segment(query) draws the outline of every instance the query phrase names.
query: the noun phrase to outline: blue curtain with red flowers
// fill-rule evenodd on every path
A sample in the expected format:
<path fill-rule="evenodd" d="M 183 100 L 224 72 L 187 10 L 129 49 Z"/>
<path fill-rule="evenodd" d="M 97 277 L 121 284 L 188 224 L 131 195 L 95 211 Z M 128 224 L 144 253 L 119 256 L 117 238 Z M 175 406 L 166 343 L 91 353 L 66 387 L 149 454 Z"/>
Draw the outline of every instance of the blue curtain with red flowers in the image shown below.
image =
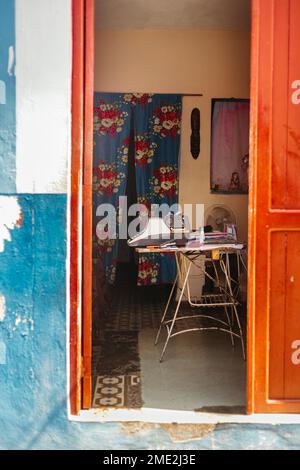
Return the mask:
<path fill-rule="evenodd" d="M 135 158 L 138 201 L 149 207 L 152 204 L 165 204 L 172 205 L 178 203 L 178 172 L 182 99 L 181 95 L 155 94 L 149 102 L 137 107 L 135 111 Z M 173 282 L 176 274 L 176 266 L 173 254 L 144 254 L 139 256 L 138 285 L 149 285 Z"/>
<path fill-rule="evenodd" d="M 115 279 L 118 250 L 118 224 L 116 233 L 111 233 L 105 229 L 105 237 L 100 223 L 103 216 L 97 215 L 97 208 L 106 203 L 112 204 L 116 209 L 119 222 L 119 197 L 125 195 L 127 175 L 129 142 L 131 124 L 134 120 L 135 140 L 135 163 L 137 194 L 137 202 L 145 204 L 148 208 L 152 204 L 161 204 L 165 203 L 172 205 L 178 201 L 178 164 L 180 140 L 181 108 L 181 95 L 131 93 L 121 94 L 95 93 L 94 104 L 94 157 L 93 180 L 93 209 L 94 213 L 93 242 L 93 257 L 101 257 L 105 269 L 106 277 L 109 283 L 113 283 Z M 173 255 L 151 255 L 139 256 L 138 285 L 152 285 L 172 282 L 177 272 Z"/>
<path fill-rule="evenodd" d="M 125 195 L 127 174 L 130 127 L 132 108 L 124 101 L 123 94 L 94 93 L 94 147 L 93 170 L 93 258 L 101 258 L 104 266 L 106 279 L 110 283 L 114 283 L 116 274 L 116 267 L 118 252 L 118 224 L 114 232 L 114 220 L 111 220 L 111 224 L 107 227 L 101 226 L 101 221 L 105 219 L 107 214 L 97 215 L 97 211 L 104 204 L 111 204 L 116 208 L 117 219 L 119 215 L 119 197 Z"/>

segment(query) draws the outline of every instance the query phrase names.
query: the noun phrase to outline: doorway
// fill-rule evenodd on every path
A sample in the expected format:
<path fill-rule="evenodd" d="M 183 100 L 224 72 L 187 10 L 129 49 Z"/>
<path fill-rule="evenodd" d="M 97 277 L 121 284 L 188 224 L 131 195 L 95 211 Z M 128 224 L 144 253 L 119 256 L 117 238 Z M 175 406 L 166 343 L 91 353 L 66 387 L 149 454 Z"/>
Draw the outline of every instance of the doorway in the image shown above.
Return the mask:
<path fill-rule="evenodd" d="M 256 275 L 256 271 L 254 271 L 254 264 L 250 263 L 249 266 L 250 271 L 249 290 L 249 307 L 250 316 L 248 320 L 249 329 L 248 330 L 248 357 L 249 361 L 248 368 L 248 403 L 247 408 L 248 412 L 259 411 L 282 411 L 284 410 L 295 411 L 299 410 L 298 399 L 293 391 L 293 398 L 289 397 L 288 393 L 285 399 L 283 392 L 275 392 L 276 398 L 269 399 L 266 390 L 266 385 L 270 379 L 264 380 L 254 373 L 254 363 L 258 366 L 261 364 L 261 357 L 265 358 L 265 352 L 259 358 L 258 351 L 259 347 L 254 341 L 254 330 L 261 335 L 262 340 L 260 344 L 265 344 L 263 338 L 267 339 L 268 333 L 268 329 L 265 324 L 255 317 L 255 311 L 257 311 L 257 299 L 255 287 L 251 280 L 255 279 Z M 257 166 L 257 140 L 252 140 L 252 154 L 250 150 L 253 159 L 250 182 L 250 203 L 251 211 L 249 239 L 250 243 L 250 259 L 255 260 L 258 243 L 255 220 L 253 213 L 253 208 L 256 207 L 257 200 L 255 195 L 257 190 L 257 171 L 261 169 Z M 262 6 L 254 0 L 253 5 L 254 16 L 255 20 L 252 27 L 253 47 L 256 52 L 262 50 L 263 44 L 258 41 L 258 30 L 263 31 L 267 37 L 270 32 L 271 26 L 267 24 L 264 18 L 268 17 L 267 12 L 274 7 L 273 2 L 269 1 L 267 5 Z M 251 95 L 253 99 L 252 103 L 252 130 L 257 127 L 257 117 L 256 112 L 257 106 L 261 104 L 257 102 L 259 83 L 256 76 L 252 73 L 252 88 Z M 87 349 L 84 353 L 84 358 L 87 358 L 86 366 L 84 374 L 85 387 L 84 397 L 88 397 L 86 393 L 91 376 L 91 369 L 89 369 L 89 361 L 91 349 L 88 350 L 89 344 L 87 339 Z M 290 220 L 292 231 L 299 225 L 295 210 Z M 286 6 L 282 5 L 275 9 L 275 16 L 278 22 L 282 16 L 281 14 Z M 85 339 L 91 334 L 91 324 L 87 321 L 87 328 L 85 328 Z M 254 393 L 254 385 L 261 386 L 261 390 L 265 390 L 262 394 Z M 297 6 L 295 2 L 291 1 L 288 6 L 297 11 Z M 88 398 L 86 398 L 86 407 L 90 407 L 91 392 Z M 258 144 L 263 148 L 266 143 L 262 140 L 258 140 Z M 91 193 L 91 179 L 86 186 Z M 87 269 L 85 279 L 87 279 L 92 274 Z M 257 72 L 257 65 L 253 57 L 254 71 Z M 297 369 L 293 368 L 292 373 L 297 374 Z M 287 25 L 290 17 L 286 14 Z M 262 12 L 260 8 L 264 8 L 267 10 Z M 88 300 L 91 294 L 86 294 Z M 265 214 L 260 220 L 264 221 Z M 77 387 L 77 392 L 80 388 L 81 387 Z"/>
<path fill-rule="evenodd" d="M 151 24 L 141 31 L 130 23 L 134 11 L 128 6 L 118 31 L 108 29 L 115 16 L 113 5 L 106 9 L 101 1 L 96 2 L 94 124 L 93 193 L 93 236 L 98 233 L 93 245 L 93 264 L 94 270 L 92 404 L 94 408 L 106 406 L 184 410 L 233 409 L 246 410 L 246 368 L 238 338 L 233 349 L 229 336 L 219 331 L 194 331 L 211 323 L 202 326 L 198 308 L 192 309 L 183 301 L 180 315 L 186 317 L 193 313 L 193 318 L 184 320 L 184 330 L 193 330 L 170 339 L 162 362 L 159 361 L 166 334 L 164 327 L 156 347 L 154 342 L 175 276 L 165 254 L 149 255 L 128 247 L 127 240 L 100 239 L 100 203 L 111 202 L 117 207 L 116 195 L 129 196 L 128 206 L 139 201 L 156 203 L 204 204 L 205 217 L 204 224 L 223 231 L 225 220 L 237 225 L 240 241 L 247 242 L 247 196 L 245 188 L 230 187 L 230 180 L 235 170 L 242 176 L 242 157 L 249 153 L 248 142 L 243 148 L 241 126 L 237 109 L 245 104 L 242 99 L 249 99 L 250 57 L 249 32 L 250 21 L 243 32 L 221 31 L 222 26 L 217 26 L 221 16 L 217 16 L 213 32 L 206 31 L 204 26 L 181 31 L 174 15 L 174 24 L 165 30 L 151 30 Z M 214 140 L 216 154 L 225 145 L 214 136 L 223 131 L 217 127 L 235 112 L 238 124 L 234 130 L 226 127 L 223 133 L 236 132 L 237 161 L 229 163 L 232 172 L 223 178 L 224 186 L 220 182 L 220 163 L 216 162 L 218 186 L 210 178 L 212 151 L 209 144 Z M 176 197 L 166 196 L 167 190 L 156 198 L 151 182 L 158 171 L 165 170 L 166 163 L 175 168 L 178 187 Z M 157 135 L 152 117 L 164 112 L 164 108 L 180 115 L 181 133 L 168 135 L 167 131 L 176 129 L 169 120 L 164 135 Z M 190 151 L 191 113 L 197 107 L 201 114 L 201 149 L 197 160 L 193 158 Z M 190 276 L 193 301 L 200 301 L 200 292 L 214 294 L 214 288 L 196 267 Z M 244 298 L 240 300 L 239 313 L 245 335 L 246 315 L 246 275 L 243 277 Z M 153 25 L 157 24 L 159 6 L 149 2 L 147 8 L 151 14 Z M 224 322 L 225 311 L 216 308 L 210 316 Z M 196 221 L 190 220 L 191 229 L 198 229 Z M 177 293 L 173 296 L 171 307 L 175 309 Z M 195 77 L 192 81 L 187 71 L 193 69 Z M 249 131 L 249 113 L 245 132 L 246 138 Z M 202 308 L 201 313 L 208 314 L 208 309 Z M 201 265 L 208 265 L 208 256 Z M 169 179 L 164 181 L 165 189 L 169 183 Z M 155 68 L 151 65 L 155 56 Z M 216 120 L 213 130 L 210 124 Z M 107 292 L 103 300 L 103 289 Z"/>

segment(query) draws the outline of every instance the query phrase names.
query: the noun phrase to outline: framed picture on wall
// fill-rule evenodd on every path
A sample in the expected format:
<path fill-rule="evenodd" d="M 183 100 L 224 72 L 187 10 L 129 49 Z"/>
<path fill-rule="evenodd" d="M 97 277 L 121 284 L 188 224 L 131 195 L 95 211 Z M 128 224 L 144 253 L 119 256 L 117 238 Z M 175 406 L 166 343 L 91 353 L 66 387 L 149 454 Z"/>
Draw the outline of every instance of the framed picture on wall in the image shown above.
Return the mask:
<path fill-rule="evenodd" d="M 246 99 L 222 98 L 222 99 L 212 99 L 211 139 L 211 180 L 210 182 L 211 192 L 225 194 L 248 194 L 248 175 L 249 153 L 249 122 L 250 100 Z"/>

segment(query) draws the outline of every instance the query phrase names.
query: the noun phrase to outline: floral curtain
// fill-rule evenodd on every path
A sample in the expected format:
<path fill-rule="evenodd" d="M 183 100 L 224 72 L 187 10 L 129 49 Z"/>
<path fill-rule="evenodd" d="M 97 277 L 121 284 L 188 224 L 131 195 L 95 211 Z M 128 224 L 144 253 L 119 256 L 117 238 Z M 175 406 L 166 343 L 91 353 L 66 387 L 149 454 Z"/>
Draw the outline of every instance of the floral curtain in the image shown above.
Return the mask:
<path fill-rule="evenodd" d="M 123 99 L 123 95 L 119 94 L 95 93 L 94 98 L 94 147 L 93 172 L 93 257 L 97 258 L 101 257 L 105 270 L 106 279 L 110 283 L 114 283 L 116 274 L 116 267 L 118 252 L 118 233 L 115 234 L 107 232 L 103 237 L 103 230 L 99 229 L 99 223 L 102 217 L 97 215 L 97 209 L 102 205 L 106 203 L 112 204 L 116 209 L 118 215 L 119 203 L 119 197 L 125 195 L 126 187 L 127 169 L 131 114 L 131 107 L 126 104 Z"/>
<path fill-rule="evenodd" d="M 151 204 L 162 204 L 166 202 L 169 206 L 178 202 L 178 164 L 180 140 L 181 112 L 181 95 L 158 94 L 153 96 L 151 100 L 143 106 L 137 107 L 135 111 L 135 156 L 138 202 L 150 207 Z M 173 254 L 148 254 L 139 256 L 138 285 L 151 285 L 159 283 L 170 283 L 174 280 L 176 273 L 175 260 Z"/>
<path fill-rule="evenodd" d="M 137 202 L 144 203 L 148 208 L 152 203 L 159 204 L 165 203 L 174 204 L 178 199 L 178 162 L 180 139 L 181 109 L 181 95 L 160 95 L 136 93 L 117 94 L 95 93 L 94 106 L 94 170 L 93 185 L 94 241 L 93 245 L 95 257 L 101 256 L 105 268 L 107 281 L 112 284 L 115 280 L 118 249 L 118 232 L 115 240 L 111 233 L 106 233 L 106 239 L 100 235 L 98 222 L 102 218 L 96 215 L 97 208 L 104 203 L 112 203 L 118 209 L 119 196 L 125 195 L 128 163 L 128 153 L 131 122 L 134 122 L 135 136 L 135 163 L 137 194 Z M 173 255 L 155 255 L 139 256 L 138 285 L 151 285 L 172 282 L 175 276 L 176 268 Z"/>

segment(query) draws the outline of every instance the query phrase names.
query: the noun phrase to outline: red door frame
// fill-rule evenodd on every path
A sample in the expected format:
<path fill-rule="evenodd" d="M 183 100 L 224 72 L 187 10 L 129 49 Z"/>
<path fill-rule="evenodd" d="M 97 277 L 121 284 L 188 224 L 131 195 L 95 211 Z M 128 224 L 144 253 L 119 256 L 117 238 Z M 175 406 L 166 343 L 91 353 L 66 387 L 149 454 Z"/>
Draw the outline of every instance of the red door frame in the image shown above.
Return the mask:
<path fill-rule="evenodd" d="M 73 29 L 72 34 L 73 43 L 72 56 L 72 124 L 71 137 L 72 141 L 71 158 L 71 183 L 70 232 L 71 236 L 70 245 L 70 358 L 70 408 L 72 414 L 78 414 L 81 408 L 81 376 L 82 372 L 81 355 L 81 282 L 80 250 L 81 244 L 81 189 L 82 183 L 81 179 L 83 160 L 82 154 L 83 150 L 84 100 L 83 88 L 84 82 L 84 56 L 83 52 L 84 42 L 84 30 L 83 26 L 84 8 L 84 0 L 73 0 L 72 5 L 72 25 Z"/>
<path fill-rule="evenodd" d="M 84 139 L 83 162 L 83 245 L 82 253 L 83 257 L 82 263 L 83 275 L 83 281 L 82 285 L 83 293 L 82 297 L 83 301 L 82 306 L 83 311 L 88 313 L 82 316 L 83 322 L 83 343 L 82 347 L 83 367 L 83 386 L 82 404 L 83 408 L 87 409 L 91 408 L 92 387 L 92 372 L 91 368 L 92 362 L 92 180 L 93 176 L 92 172 L 93 156 L 93 114 L 94 92 L 94 0 L 85 0 L 85 42 L 84 46 L 85 60 L 84 95 L 85 99 L 84 106 Z"/>
<path fill-rule="evenodd" d="M 94 71 L 94 0 L 72 0 L 73 45 L 72 56 L 72 124 L 71 181 L 70 232 L 71 236 L 70 251 L 70 407 L 71 413 L 77 415 L 82 408 L 91 408 L 91 368 L 92 288 L 92 190 L 93 117 Z M 81 315 L 84 310 L 85 316 Z"/>

